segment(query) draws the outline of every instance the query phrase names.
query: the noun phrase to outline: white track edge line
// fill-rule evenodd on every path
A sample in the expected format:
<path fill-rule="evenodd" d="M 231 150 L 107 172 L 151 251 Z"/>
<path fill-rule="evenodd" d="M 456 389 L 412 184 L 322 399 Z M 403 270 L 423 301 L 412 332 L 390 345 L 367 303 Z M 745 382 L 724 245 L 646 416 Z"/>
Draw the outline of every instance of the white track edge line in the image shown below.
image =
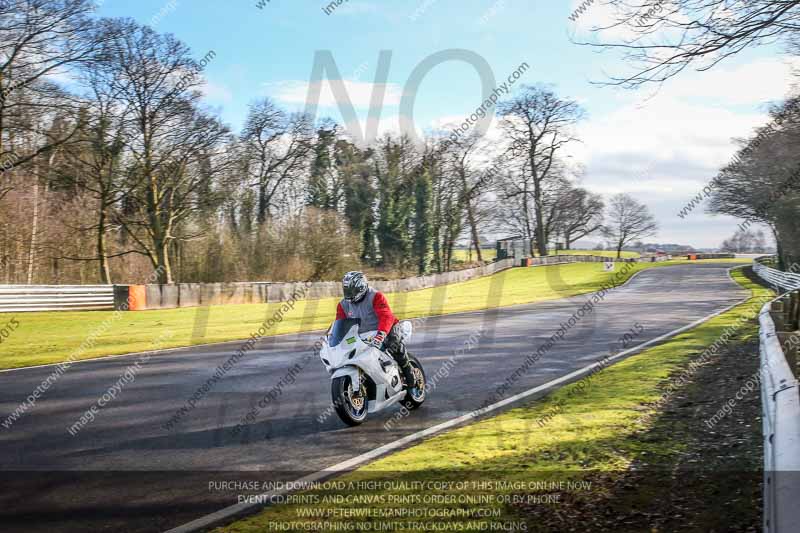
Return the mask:
<path fill-rule="evenodd" d="M 532 388 L 488 406 L 401 438 L 360 455 L 289 483 L 289 485 L 306 485 L 363 464 L 404 446 L 481 416 L 539 392 L 543 392 L 588 373 L 597 366 L 597 361 L 582 368 L 538 386 Z M 256 508 L 267 507 L 259 503 L 244 503 L 230 506 L 168 531 L 165 533 L 192 533 L 208 528 Z M 746 302 L 752 297 L 752 294 L 738 302 L 689 324 L 619 353 L 608 360 L 615 361 L 632 353 L 684 332 L 712 319 Z M 267 499 L 292 492 L 284 489 L 263 493 L 256 497 L 260 499 Z M 738 267 L 730 267 L 727 272 L 729 277 L 731 270 Z"/>

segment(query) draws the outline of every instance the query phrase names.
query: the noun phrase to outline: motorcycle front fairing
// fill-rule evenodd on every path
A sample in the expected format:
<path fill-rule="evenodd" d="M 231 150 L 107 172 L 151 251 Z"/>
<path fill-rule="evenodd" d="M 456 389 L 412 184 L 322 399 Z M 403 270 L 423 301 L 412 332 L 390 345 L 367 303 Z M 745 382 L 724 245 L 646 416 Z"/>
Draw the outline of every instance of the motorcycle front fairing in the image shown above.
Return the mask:
<path fill-rule="evenodd" d="M 370 401 L 369 412 L 380 410 L 401 399 L 403 390 L 398 366 L 392 357 L 364 341 L 359 332 L 359 321 L 352 319 L 341 319 L 334 322 L 320 352 L 320 357 L 328 372 L 332 374 L 332 378 L 347 375 L 351 376 L 353 391 L 359 391 L 361 384 L 358 368 L 375 383 L 376 398 Z M 368 339 L 373 332 L 368 332 L 363 336 Z"/>

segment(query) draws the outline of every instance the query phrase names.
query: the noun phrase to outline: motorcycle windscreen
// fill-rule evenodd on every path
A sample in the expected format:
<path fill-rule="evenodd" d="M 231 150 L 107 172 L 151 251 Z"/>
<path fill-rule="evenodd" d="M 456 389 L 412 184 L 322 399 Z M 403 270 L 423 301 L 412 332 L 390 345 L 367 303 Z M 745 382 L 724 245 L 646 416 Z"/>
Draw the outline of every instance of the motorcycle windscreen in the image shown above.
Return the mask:
<path fill-rule="evenodd" d="M 354 326 L 360 326 L 361 319 L 356 318 L 348 318 L 344 319 L 336 320 L 333 324 L 329 335 L 328 344 L 331 347 L 337 347 L 344 339 L 353 327 Z"/>

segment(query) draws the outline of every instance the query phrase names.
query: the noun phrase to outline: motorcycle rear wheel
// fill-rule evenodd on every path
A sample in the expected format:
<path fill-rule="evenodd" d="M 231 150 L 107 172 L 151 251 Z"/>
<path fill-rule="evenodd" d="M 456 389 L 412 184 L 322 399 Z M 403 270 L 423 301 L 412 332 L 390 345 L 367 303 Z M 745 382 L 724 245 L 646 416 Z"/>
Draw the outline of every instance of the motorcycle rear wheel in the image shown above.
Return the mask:
<path fill-rule="evenodd" d="M 416 357 L 409 355 L 409 360 L 417 379 L 416 387 L 408 388 L 406 396 L 402 402 L 405 407 L 410 410 L 418 409 L 424 402 L 426 397 L 426 378 L 423 367 L 420 362 Z"/>

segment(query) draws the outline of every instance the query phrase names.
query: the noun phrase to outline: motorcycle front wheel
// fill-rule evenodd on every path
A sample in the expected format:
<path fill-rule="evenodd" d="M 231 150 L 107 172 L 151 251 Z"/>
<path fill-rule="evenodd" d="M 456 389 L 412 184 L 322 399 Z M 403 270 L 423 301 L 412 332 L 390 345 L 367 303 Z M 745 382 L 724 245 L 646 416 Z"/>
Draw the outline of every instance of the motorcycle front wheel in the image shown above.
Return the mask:
<path fill-rule="evenodd" d="M 332 382 L 332 400 L 336 413 L 343 422 L 350 426 L 358 426 L 366 420 L 368 408 L 368 401 L 365 388 L 362 384 L 357 393 L 353 391 L 351 376 L 342 376 L 335 378 Z"/>

